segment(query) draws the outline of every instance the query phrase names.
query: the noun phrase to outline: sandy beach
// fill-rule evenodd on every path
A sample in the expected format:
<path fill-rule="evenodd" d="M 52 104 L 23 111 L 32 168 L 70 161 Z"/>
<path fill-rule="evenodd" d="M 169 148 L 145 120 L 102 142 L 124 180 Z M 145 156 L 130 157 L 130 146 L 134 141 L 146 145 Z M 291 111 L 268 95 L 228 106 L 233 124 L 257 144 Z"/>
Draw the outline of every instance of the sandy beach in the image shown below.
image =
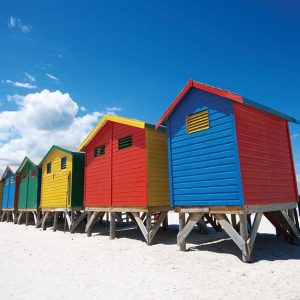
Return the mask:
<path fill-rule="evenodd" d="M 10 223 L 0 223 L 1 259 L 0 289 L 2 299 L 104 299 L 134 299 L 196 299 L 232 299 L 237 297 L 247 299 L 263 298 L 270 299 L 300 299 L 300 282 L 299 278 L 300 266 L 300 248 L 289 244 L 274 235 L 274 230 L 267 220 L 263 218 L 253 255 L 253 263 L 249 264 L 241 263 L 239 250 L 224 233 L 216 233 L 210 227 L 210 235 L 202 234 L 195 228 L 188 240 L 189 252 L 180 252 L 176 245 L 177 223 L 177 214 L 170 213 L 169 219 L 171 224 L 167 231 L 161 230 L 155 238 L 152 246 L 147 246 L 140 232 L 134 228 L 118 228 L 115 240 L 109 240 L 108 232 L 109 228 L 108 224 L 97 225 L 91 238 L 82 233 L 83 227 L 76 234 L 64 233 L 62 228 L 54 233 L 50 227 L 44 231 L 33 226 L 17 225 Z"/>

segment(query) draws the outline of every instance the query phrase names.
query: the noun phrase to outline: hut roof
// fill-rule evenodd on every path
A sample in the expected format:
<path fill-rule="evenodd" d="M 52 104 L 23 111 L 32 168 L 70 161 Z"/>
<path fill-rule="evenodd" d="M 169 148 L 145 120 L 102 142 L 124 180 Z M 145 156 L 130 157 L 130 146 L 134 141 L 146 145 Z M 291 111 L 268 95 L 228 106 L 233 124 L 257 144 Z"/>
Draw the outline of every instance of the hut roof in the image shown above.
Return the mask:
<path fill-rule="evenodd" d="M 58 150 L 74 155 L 75 154 L 79 154 L 83 155 L 85 153 L 80 151 L 79 150 L 78 152 L 76 147 L 67 146 L 63 146 L 53 145 L 47 153 L 40 162 L 39 165 L 42 165 L 44 161 L 51 151 L 55 149 Z"/>
<path fill-rule="evenodd" d="M 181 101 L 187 92 L 192 88 L 194 88 L 211 93 L 245 105 L 248 105 L 263 111 L 267 112 L 294 123 L 300 124 L 300 120 L 297 120 L 294 118 L 278 111 L 241 96 L 235 93 L 225 90 L 204 84 L 190 79 L 184 88 L 178 95 L 172 103 L 161 117 L 157 123 L 156 128 L 161 125 L 165 124 L 165 122 L 176 107 Z"/>
<path fill-rule="evenodd" d="M 8 171 L 10 171 L 14 174 L 15 174 L 18 168 L 18 166 L 7 166 L 5 170 L 2 175 L 1 180 L 2 181 L 5 177 L 7 175 Z"/>
<path fill-rule="evenodd" d="M 32 157 L 30 158 L 27 156 L 26 155 L 19 167 L 16 171 L 16 173 L 20 173 L 24 167 L 28 160 L 31 163 L 36 166 L 39 165 L 39 164 L 42 159 L 41 157 Z"/>
<path fill-rule="evenodd" d="M 110 115 L 105 115 L 97 124 L 95 127 L 80 145 L 78 148 L 79 151 L 84 151 L 86 147 L 89 143 L 104 125 L 109 121 L 115 122 L 140 128 L 144 128 L 148 125 L 150 127 L 154 125 L 146 124 L 145 122 L 133 119 Z"/>

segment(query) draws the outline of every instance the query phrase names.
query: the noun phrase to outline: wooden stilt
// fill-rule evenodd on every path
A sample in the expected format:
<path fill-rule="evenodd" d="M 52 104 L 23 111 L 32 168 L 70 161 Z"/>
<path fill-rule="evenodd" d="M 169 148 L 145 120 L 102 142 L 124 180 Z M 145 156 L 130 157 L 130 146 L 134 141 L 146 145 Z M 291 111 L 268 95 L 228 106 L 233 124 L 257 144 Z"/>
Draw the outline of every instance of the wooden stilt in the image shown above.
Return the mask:
<path fill-rule="evenodd" d="M 58 213 L 60 212 L 55 211 L 54 214 L 53 227 L 53 231 L 54 233 L 57 229 L 58 219 Z"/>
<path fill-rule="evenodd" d="M 151 222 L 151 213 L 148 212 L 146 218 L 146 223 L 147 237 L 146 241 L 147 245 L 150 245 L 151 241 L 150 240 Z"/>
<path fill-rule="evenodd" d="M 30 212 L 26 211 L 25 222 L 25 226 L 28 226 L 29 220 L 29 213 Z"/>
<path fill-rule="evenodd" d="M 242 251 L 242 258 L 243 262 L 250 262 L 251 260 L 251 259 L 248 247 L 247 246 L 248 236 L 247 219 L 247 215 L 245 214 L 241 214 L 239 215 L 240 221 L 240 233 L 243 240 L 245 244 L 245 246 L 243 250 Z"/>
<path fill-rule="evenodd" d="M 179 232 L 181 232 L 185 226 L 185 213 L 179 213 Z M 180 251 L 186 251 L 186 242 L 184 241 L 182 242 L 181 242 L 179 246 L 180 246 Z"/>
<path fill-rule="evenodd" d="M 21 224 L 21 220 L 24 212 L 22 211 L 21 211 L 18 217 L 17 224 L 20 225 Z"/>
<path fill-rule="evenodd" d="M 236 215 L 235 214 L 231 214 L 231 221 L 232 227 L 236 230 L 237 230 L 237 226 Z"/>
<path fill-rule="evenodd" d="M 167 212 L 163 222 L 163 230 L 166 231 L 168 227 L 168 214 Z"/>
<path fill-rule="evenodd" d="M 80 223 L 85 218 L 87 214 L 87 212 L 82 212 L 77 218 L 75 221 L 71 226 L 70 232 L 73 233 L 74 233 L 75 230 Z"/>
<path fill-rule="evenodd" d="M 48 217 L 50 213 L 50 211 L 47 211 L 43 218 L 42 222 L 42 226 L 43 230 L 46 230 L 46 222 Z"/>
<path fill-rule="evenodd" d="M 115 227 L 116 213 L 114 212 L 110 212 L 110 239 L 115 239 Z"/>

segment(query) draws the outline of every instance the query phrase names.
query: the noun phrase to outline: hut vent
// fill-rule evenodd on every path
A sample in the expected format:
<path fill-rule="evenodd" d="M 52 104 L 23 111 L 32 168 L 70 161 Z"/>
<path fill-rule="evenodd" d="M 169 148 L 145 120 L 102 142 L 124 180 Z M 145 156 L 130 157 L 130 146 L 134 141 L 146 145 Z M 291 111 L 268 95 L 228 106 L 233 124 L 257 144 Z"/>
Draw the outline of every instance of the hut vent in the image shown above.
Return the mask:
<path fill-rule="evenodd" d="M 105 145 L 104 145 L 94 148 L 94 157 L 97 157 L 105 154 Z"/>
<path fill-rule="evenodd" d="M 133 146 L 132 145 L 132 136 L 126 136 L 128 137 L 120 138 L 118 141 L 118 148 L 119 150 Z"/>
<path fill-rule="evenodd" d="M 209 123 L 208 110 L 205 110 L 200 112 L 192 114 L 186 117 L 186 130 L 188 134 L 196 133 L 196 132 L 208 129 L 209 127 Z"/>
<path fill-rule="evenodd" d="M 47 174 L 51 173 L 51 162 L 47 164 Z"/>
<path fill-rule="evenodd" d="M 13 176 L 11 179 L 11 183 L 14 183 L 15 182 L 15 178 Z"/>
<path fill-rule="evenodd" d="M 67 157 L 62 157 L 61 160 L 61 169 L 66 169 L 67 161 Z"/>
<path fill-rule="evenodd" d="M 24 179 L 24 181 L 27 177 L 27 173 L 23 173 L 22 179 Z"/>
<path fill-rule="evenodd" d="M 36 171 L 35 170 L 31 170 L 30 177 L 34 177 L 36 175 Z"/>

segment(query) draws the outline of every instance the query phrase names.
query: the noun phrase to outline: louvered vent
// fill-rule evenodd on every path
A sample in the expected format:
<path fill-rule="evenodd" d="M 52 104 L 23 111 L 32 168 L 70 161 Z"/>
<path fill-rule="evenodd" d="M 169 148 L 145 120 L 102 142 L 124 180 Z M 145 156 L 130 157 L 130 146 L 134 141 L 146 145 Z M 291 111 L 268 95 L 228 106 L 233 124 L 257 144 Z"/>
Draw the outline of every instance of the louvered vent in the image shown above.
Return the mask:
<path fill-rule="evenodd" d="M 105 154 L 105 145 L 104 145 L 94 148 L 94 157 L 97 157 Z"/>
<path fill-rule="evenodd" d="M 32 171 L 31 169 L 30 177 L 34 177 L 36 175 L 36 171 L 33 169 Z"/>
<path fill-rule="evenodd" d="M 186 117 L 186 130 L 188 134 L 191 134 L 200 131 L 205 130 L 209 128 L 209 123 L 208 110 L 205 110 L 194 114 L 192 114 Z"/>
<path fill-rule="evenodd" d="M 67 161 L 67 157 L 62 157 L 61 160 L 61 169 L 66 169 Z"/>
<path fill-rule="evenodd" d="M 132 136 L 126 136 L 128 137 L 120 138 L 118 141 L 118 148 L 119 150 L 133 146 L 132 145 Z"/>

